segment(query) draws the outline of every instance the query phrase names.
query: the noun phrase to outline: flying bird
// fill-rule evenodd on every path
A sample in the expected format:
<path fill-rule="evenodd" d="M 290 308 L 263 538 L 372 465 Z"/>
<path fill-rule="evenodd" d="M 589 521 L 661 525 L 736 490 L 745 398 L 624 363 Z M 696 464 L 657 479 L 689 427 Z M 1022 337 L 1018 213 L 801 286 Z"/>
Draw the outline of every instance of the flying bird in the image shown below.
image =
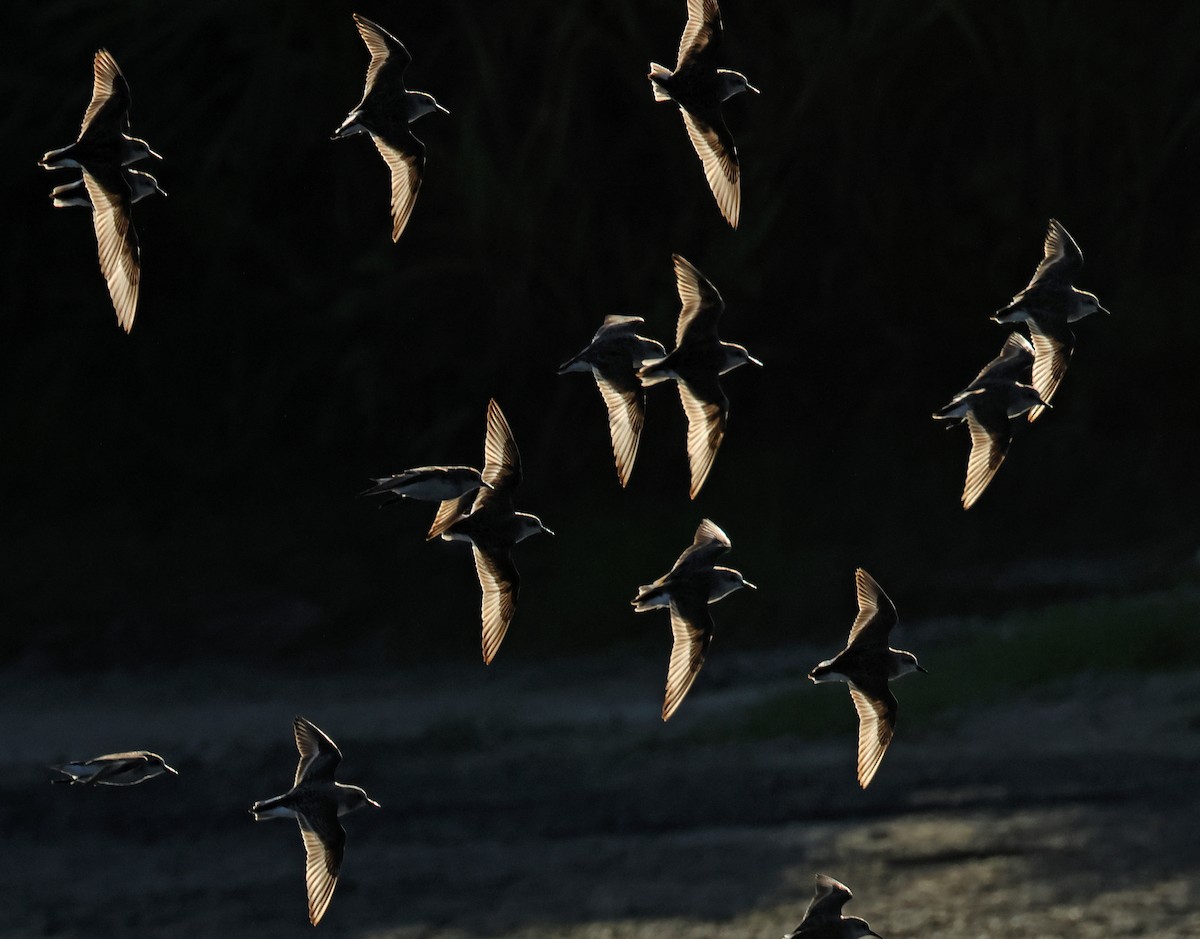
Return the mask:
<path fill-rule="evenodd" d="M 715 67 L 723 32 L 717 0 L 688 0 L 688 17 L 680 42 L 675 69 L 671 70 L 657 63 L 651 63 L 648 75 L 656 101 L 673 101 L 679 106 L 689 138 L 702 163 L 708 183 L 722 215 L 735 230 L 738 226 L 740 213 L 740 165 L 734 140 L 723 118 L 721 107 L 723 102 L 744 91 L 759 93 L 741 73 Z"/>
<path fill-rule="evenodd" d="M 972 444 L 961 502 L 964 509 L 969 509 L 982 494 L 1004 460 L 1013 436 L 1011 419 L 1045 403 L 1028 380 L 1034 361 L 1034 350 L 1023 336 L 1015 332 L 1008 337 L 999 355 L 985 366 L 971 383 L 939 411 L 933 414 L 933 419 L 950 421 L 949 427 L 966 421 Z"/>
<path fill-rule="evenodd" d="M 380 807 L 362 788 L 336 782 L 333 777 L 342 758 L 340 750 L 328 736 L 314 724 L 298 715 L 293 722 L 295 740 L 300 755 L 293 786 L 288 792 L 270 799 L 255 802 L 250 811 L 256 821 L 279 817 L 294 818 L 298 822 L 306 853 L 306 879 L 309 919 L 314 926 L 320 922 L 328 907 L 337 882 L 344 855 L 346 834 L 338 818 L 365 806 Z"/>
<path fill-rule="evenodd" d="M 880 939 L 867 922 L 857 917 L 842 916 L 842 909 L 853 896 L 852 892 L 843 884 L 824 874 L 817 874 L 815 894 L 806 911 L 801 923 L 783 939 L 861 939 L 868 936 Z"/>
<path fill-rule="evenodd" d="M 421 501 L 436 501 L 441 503 L 427 536 L 427 540 L 434 539 L 465 512 L 465 503 L 461 500 L 482 488 L 491 488 L 483 479 L 480 470 L 467 466 L 427 466 L 414 468 L 392 476 L 374 479 L 375 485 L 361 492 L 359 496 L 388 495 L 381 507 L 395 503 L 405 498 Z"/>
<path fill-rule="evenodd" d="M 1063 378 L 1073 352 L 1075 339 L 1068 325 L 1098 311 L 1108 313 L 1094 294 L 1075 288 L 1072 284 L 1073 276 L 1083 267 L 1083 256 L 1077 244 L 1060 222 L 1050 219 L 1043 247 L 1043 257 L 1028 285 L 1006 306 L 995 313 L 991 318 L 998 323 L 1027 322 L 1034 353 L 1032 383 L 1042 401 L 1030 410 L 1028 420 L 1033 422 L 1051 402 Z"/>
<path fill-rule="evenodd" d="M 689 262 L 678 255 L 672 255 L 681 304 L 676 333 L 676 348 L 663 358 L 649 361 L 638 372 L 643 385 L 648 386 L 670 379 L 676 380 L 683 408 L 688 421 L 687 446 L 691 478 L 689 495 L 694 500 L 708 476 L 724 436 L 728 420 L 729 402 L 719 382 L 719 376 L 747 363 L 760 366 L 764 363 L 752 357 L 743 346 L 720 341 L 716 326 L 726 306 L 716 288 Z"/>
<path fill-rule="evenodd" d="M 62 773 L 68 778 L 56 778 L 51 782 L 62 784 L 125 786 L 137 785 L 156 776 L 166 773 L 178 775 L 177 771 L 166 763 L 162 756 L 146 750 L 138 750 L 103 755 L 87 760 L 70 762 L 50 767 L 56 771 Z"/>
<path fill-rule="evenodd" d="M 471 544 L 481 592 L 482 653 L 485 664 L 491 663 L 513 619 L 520 586 L 520 577 L 512 557 L 512 547 L 539 531 L 554 535 L 535 515 L 515 511 L 512 495 L 522 478 L 521 460 L 510 426 L 495 399 L 489 401 L 485 442 L 485 463 L 482 475 L 484 486 L 477 491 L 469 514 L 459 515 L 441 533 L 443 540 L 467 542 Z M 462 496 L 459 505 L 465 509 L 466 496 Z"/>
<path fill-rule="evenodd" d="M 703 519 L 696 531 L 693 542 L 679 557 L 669 572 L 648 585 L 641 586 L 632 603 L 636 613 L 666 607 L 670 609 L 673 640 L 661 720 L 666 721 L 675 713 L 694 682 L 706 658 L 713 636 L 713 621 L 708 606 L 742 587 L 756 589 L 755 585 L 745 580 L 741 573 L 728 567 L 716 566 L 715 562 L 730 550 L 731 542 L 725 533 L 709 519 Z"/>
<path fill-rule="evenodd" d="M 832 659 L 823 661 L 812 670 L 809 677 L 815 683 L 842 681 L 847 682 L 859 719 L 859 734 L 857 776 L 860 786 L 865 789 L 873 779 L 894 734 L 899 703 L 888 686 L 889 681 L 914 671 L 926 672 L 912 653 L 889 648 L 887 638 L 898 620 L 895 607 L 879 585 L 866 571 L 860 568 L 855 571 L 859 612 L 851 628 L 846 648 Z"/>
<path fill-rule="evenodd" d="M 335 140 L 366 131 L 369 135 L 391 173 L 391 211 L 393 220 L 392 241 L 397 241 L 406 226 L 422 181 L 425 164 L 425 146 L 411 131 L 408 125 L 425 114 L 436 111 L 450 113 L 428 93 L 407 90 L 404 83 L 404 73 L 412 58 L 401 42 L 377 24 L 357 14 L 352 14 L 359 33 L 371 56 L 361 100 L 332 135 Z"/>
<path fill-rule="evenodd" d="M 148 156 L 159 157 L 144 141 L 128 136 L 130 95 L 129 86 L 111 54 L 102 48 L 95 55 L 93 63 L 93 93 L 75 143 L 45 154 L 39 164 L 48 170 L 77 167 L 82 171 L 82 184 L 91 205 L 101 271 L 104 275 L 119 325 L 128 333 L 132 327 L 137 308 L 140 283 L 140 247 L 131 216 L 131 207 L 135 199 L 132 176 L 122 168 Z M 67 205 L 78 204 L 82 194 L 67 193 Z M 142 192 L 143 182 L 134 182 Z"/>
<path fill-rule="evenodd" d="M 637 372 L 646 361 L 663 357 L 666 352 L 662 344 L 637 333 L 638 325 L 644 323 L 643 317 L 608 315 L 587 347 L 560 367 L 557 373 L 592 372 L 607 409 L 610 433 L 618 477 L 622 487 L 627 485 L 636 457 L 644 422 L 645 408 L 645 393 Z"/>

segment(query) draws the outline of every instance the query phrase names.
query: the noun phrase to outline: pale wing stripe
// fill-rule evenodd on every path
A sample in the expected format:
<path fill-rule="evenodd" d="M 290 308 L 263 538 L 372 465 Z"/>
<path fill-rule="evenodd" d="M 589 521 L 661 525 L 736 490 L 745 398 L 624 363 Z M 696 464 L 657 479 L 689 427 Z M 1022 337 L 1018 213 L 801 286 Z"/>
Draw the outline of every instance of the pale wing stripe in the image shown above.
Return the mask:
<path fill-rule="evenodd" d="M 720 21 L 717 0 L 688 0 L 688 19 L 683 32 L 677 54 L 676 70 L 680 67 L 691 51 L 699 52 L 712 40 L 712 28 L 709 24 L 715 24 L 719 29 Z"/>
<path fill-rule="evenodd" d="M 119 325 L 128 333 L 132 327 L 137 307 L 140 281 L 140 253 L 135 241 L 136 235 L 133 231 L 128 202 L 119 195 L 110 192 L 85 170 L 82 175 L 93 207 L 93 221 L 97 242 L 100 268 L 107 284 Z"/>
<path fill-rule="evenodd" d="M 315 926 L 321 921 L 330 903 L 337 881 L 340 865 L 332 853 L 328 851 L 317 834 L 301 826 L 300 830 L 306 850 L 306 882 L 310 923 Z"/>
<path fill-rule="evenodd" d="M 465 514 L 468 505 L 473 499 L 476 493 L 467 493 L 457 498 L 442 501 L 435 516 L 427 535 L 427 540 L 432 540 L 440 535 Z"/>
<path fill-rule="evenodd" d="M 727 152 L 714 129 L 703 126 L 689 111 L 680 108 L 689 137 L 696 152 L 702 162 L 707 181 L 723 216 L 733 229 L 737 229 L 740 215 L 740 170 L 735 153 Z"/>
<path fill-rule="evenodd" d="M 622 487 L 627 485 L 636 457 L 644 422 L 643 395 L 639 390 L 620 391 L 597 373 L 595 379 L 607 409 L 611 442 L 618 476 Z"/>
<path fill-rule="evenodd" d="M 371 56 L 371 60 L 368 67 L 363 94 L 364 100 L 374 86 L 380 69 L 386 62 L 390 54 L 386 39 L 380 34 L 379 27 L 367 20 L 355 15 L 355 20 L 358 31 Z"/>
<path fill-rule="evenodd" d="M 80 127 L 80 137 L 84 134 L 96 116 L 112 98 L 118 82 L 123 82 L 119 69 L 110 53 L 102 48 L 95 55 L 93 65 L 94 78 L 93 93 Z"/>
<path fill-rule="evenodd" d="M 684 337 L 692 323 L 704 310 L 718 307 L 718 318 L 723 308 L 723 301 L 713 285 L 687 260 L 679 255 L 672 255 L 673 259 L 677 289 L 681 303 L 681 308 L 677 323 L 675 342 L 677 347 L 682 344 Z"/>
<path fill-rule="evenodd" d="M 973 413 L 968 413 L 967 420 L 972 444 L 962 498 L 963 509 L 969 509 L 982 494 L 996 473 L 1005 456 L 1004 449 L 998 445 L 998 441 L 978 422 Z"/>
<path fill-rule="evenodd" d="M 492 398 L 489 402 L 487 418 L 487 428 L 485 440 L 485 464 L 482 477 L 485 482 L 494 487 L 498 487 L 509 480 L 511 476 L 520 472 L 520 458 L 510 426 L 496 401 Z"/>
<path fill-rule="evenodd" d="M 856 588 L 859 611 L 850 631 L 847 646 L 853 645 L 858 637 L 870 627 L 879 625 L 878 635 L 873 635 L 867 638 L 880 645 L 886 645 L 888 635 L 897 618 L 895 607 L 879 585 L 870 574 L 860 567 L 856 572 Z"/>
<path fill-rule="evenodd" d="M 662 720 L 666 721 L 675 713 L 694 682 L 704 662 L 705 657 L 704 640 L 705 632 L 689 623 L 672 603 L 670 608 L 673 637 L 673 646 L 668 671 L 662 715 Z"/>
<path fill-rule="evenodd" d="M 481 587 L 482 653 L 485 664 L 490 664 L 500 647 L 515 613 L 514 585 L 509 582 L 491 559 L 478 548 L 473 546 L 473 551 L 478 579 Z"/>
<path fill-rule="evenodd" d="M 1070 355 L 1066 348 L 1051 337 L 1038 330 L 1034 322 L 1030 320 L 1030 332 L 1035 355 L 1032 376 L 1032 384 L 1044 402 L 1050 403 L 1065 375 Z M 1038 405 L 1029 411 L 1028 421 L 1034 422 L 1045 408 Z"/>
<path fill-rule="evenodd" d="M 881 702 L 875 702 L 852 684 L 848 686 L 859 718 L 859 730 L 857 776 L 860 786 L 865 789 L 873 779 L 894 734 L 894 730 L 886 718 L 886 710 Z"/>
<path fill-rule="evenodd" d="M 726 420 L 721 405 L 714 403 L 706 403 L 697 398 L 683 381 L 677 382 L 683 408 L 689 423 L 687 445 L 691 477 L 690 498 L 694 499 L 704 484 L 714 463 L 716 454 L 723 440 Z"/>
<path fill-rule="evenodd" d="M 392 240 L 397 241 L 408 223 L 422 180 L 422 169 L 416 157 L 391 147 L 380 137 L 372 133 L 371 137 L 378 151 L 390 169 L 391 179 L 391 210 L 393 221 Z"/>

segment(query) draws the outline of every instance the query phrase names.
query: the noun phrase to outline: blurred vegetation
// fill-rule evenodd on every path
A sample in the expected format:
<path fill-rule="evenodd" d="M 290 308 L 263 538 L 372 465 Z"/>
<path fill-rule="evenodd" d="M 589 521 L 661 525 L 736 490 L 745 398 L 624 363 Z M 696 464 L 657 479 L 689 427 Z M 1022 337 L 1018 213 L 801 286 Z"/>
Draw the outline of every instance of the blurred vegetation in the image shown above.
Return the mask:
<path fill-rule="evenodd" d="M 415 57 L 407 79 L 450 109 L 414 125 L 429 154 L 425 183 L 402 241 L 390 243 L 386 169 L 366 139 L 331 142 L 328 135 L 359 98 L 367 57 L 344 4 L 55 0 L 6 14 L 0 173 L 8 211 L 0 352 L 2 656 L 88 665 L 206 655 L 273 661 L 383 662 L 430 654 L 478 655 L 478 596 L 468 552 L 422 541 L 432 508 L 408 504 L 383 512 L 352 497 L 370 478 L 417 464 L 480 461 L 485 403 L 494 395 L 506 410 L 526 462 L 519 503 L 559 533 L 518 548 L 525 589 L 502 658 L 642 642 L 662 626 L 628 612 L 635 586 L 663 573 L 707 514 L 733 537 L 732 563 L 765 588 L 740 608 L 734 644 L 841 635 L 851 568 L 866 565 L 907 615 L 982 614 L 1100 592 L 1115 594 L 1195 577 L 1198 458 L 1186 442 L 1200 423 L 1191 374 L 1200 332 L 1198 189 L 1200 7 L 1181 3 L 1146 11 L 1121 2 L 724 1 L 725 60 L 764 90 L 727 106 L 743 163 L 743 228 L 723 225 L 677 115 L 651 101 L 645 66 L 672 59 L 685 14 L 682 0 L 551 0 L 354 4 L 398 35 Z M 670 389 L 653 394 L 639 462 L 628 491 L 616 485 L 601 402 L 590 380 L 553 374 L 610 312 L 644 314 L 652 335 L 669 338 L 677 312 L 670 253 L 694 260 L 730 303 L 722 331 L 768 364 L 728 375 L 731 427 L 705 491 L 688 502 L 681 408 Z M 1053 411 L 1019 434 L 993 487 L 969 514 L 957 506 L 969 443 L 928 418 L 1000 348 L 1005 332 L 986 318 L 1028 281 L 1050 215 L 1067 225 L 1088 257 L 1081 280 L 1115 315 L 1077 324 L 1078 349 Z M 73 138 L 90 90 L 90 58 L 100 45 L 112 50 L 133 88 L 132 127 L 167 158 L 152 169 L 171 196 L 137 205 L 144 271 L 138 323 L 128 338 L 115 325 L 85 212 L 51 210 L 38 155 Z"/>

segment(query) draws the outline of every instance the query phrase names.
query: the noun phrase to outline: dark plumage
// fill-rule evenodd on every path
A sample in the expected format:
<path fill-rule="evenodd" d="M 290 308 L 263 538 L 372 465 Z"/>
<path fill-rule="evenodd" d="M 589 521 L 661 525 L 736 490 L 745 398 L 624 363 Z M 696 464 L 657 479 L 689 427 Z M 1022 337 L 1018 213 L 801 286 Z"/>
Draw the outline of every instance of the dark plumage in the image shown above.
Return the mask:
<path fill-rule="evenodd" d="M 715 561 L 730 550 L 731 542 L 722 530 L 710 520 L 704 518 L 696 531 L 693 542 L 679 557 L 669 572 L 648 585 L 641 586 L 632 603 L 637 613 L 668 606 L 670 610 L 673 641 L 661 719 L 668 720 L 678 708 L 694 682 L 704 662 L 713 637 L 713 621 L 707 606 L 744 587 L 756 590 L 737 570 L 715 565 Z"/>
<path fill-rule="evenodd" d="M 637 333 L 638 324 L 644 323 L 643 317 L 610 315 L 606 317 L 587 347 L 560 367 L 559 374 L 575 371 L 591 371 L 607 408 L 611 441 L 619 480 L 622 486 L 626 486 L 635 461 L 644 422 L 645 393 L 637 372 L 646 361 L 663 357 L 666 352 L 662 344 Z"/>
<path fill-rule="evenodd" d="M 482 651 L 485 664 L 491 663 L 515 614 L 515 605 L 520 587 L 520 577 L 512 557 L 512 549 L 517 543 L 538 532 L 553 534 L 535 515 L 515 511 L 512 494 L 520 482 L 522 473 L 520 455 L 510 428 L 498 404 L 492 399 L 488 406 L 483 479 L 486 486 L 477 491 L 469 515 L 456 514 L 456 518 L 445 527 L 441 538 L 471 543 L 481 591 Z M 460 500 L 459 508 L 465 508 L 465 496 Z"/>
<path fill-rule="evenodd" d="M 972 445 L 961 501 L 964 509 L 969 509 L 982 494 L 1004 460 L 1013 436 L 1011 420 L 1034 407 L 1042 406 L 1044 402 L 1033 387 L 1027 383 L 1034 360 L 1034 352 L 1028 341 L 1018 333 L 1011 333 L 998 356 L 989 363 L 963 391 L 959 393 L 944 407 L 933 415 L 934 419 L 951 421 L 951 426 L 966 421 L 970 432 Z"/>
<path fill-rule="evenodd" d="M 332 135 L 334 140 L 363 132 L 368 133 L 391 172 L 391 210 L 393 219 L 392 240 L 397 241 L 406 226 L 422 181 L 425 164 L 425 146 L 411 131 L 409 124 L 432 110 L 448 113 L 430 94 L 406 90 L 403 73 L 412 59 L 402 43 L 377 24 L 357 14 L 352 15 L 371 57 L 361 100 Z"/>
<path fill-rule="evenodd" d="M 729 404 L 718 377 L 743 364 L 763 365 L 740 345 L 720 341 L 717 326 L 725 305 L 718 291 L 690 262 L 678 255 L 672 255 L 681 307 L 677 325 L 675 349 L 661 359 L 648 362 L 638 373 L 645 386 L 675 378 L 688 424 L 687 446 L 691 478 L 689 494 L 694 499 L 706 480 L 724 436 L 728 420 Z"/>
<path fill-rule="evenodd" d="M 806 911 L 802 921 L 793 932 L 788 934 L 784 939 L 861 939 L 868 936 L 879 938 L 866 921 L 856 917 L 844 917 L 841 910 L 853 896 L 849 888 L 825 874 L 817 874 L 815 894 Z"/>
<path fill-rule="evenodd" d="M 256 821 L 277 817 L 295 818 L 299 825 L 306 852 L 306 882 L 309 918 L 312 925 L 317 925 L 325 914 L 337 883 L 344 855 L 346 834 L 337 818 L 367 805 L 380 808 L 361 788 L 336 782 L 333 778 L 342 758 L 340 750 L 328 736 L 314 724 L 298 715 L 293 722 L 295 740 L 300 756 L 292 788 L 282 795 L 255 803 L 250 810 Z"/>
<path fill-rule="evenodd" d="M 888 686 L 889 681 L 913 671 L 925 672 L 912 653 L 890 648 L 888 644 L 889 633 L 898 620 L 894 605 L 873 578 L 863 568 L 855 571 L 859 612 L 851 628 L 846 648 L 831 660 L 822 661 L 809 675 L 813 682 L 847 681 L 860 722 L 857 779 L 864 790 L 871 782 L 893 737 L 898 710 L 898 702 Z"/>
<path fill-rule="evenodd" d="M 1094 294 L 1074 288 L 1072 278 L 1083 267 L 1083 256 L 1074 239 L 1056 219 L 1050 219 L 1043 246 L 1043 257 L 1030 282 L 1009 304 L 994 314 L 992 320 L 1002 323 L 1026 322 L 1030 332 L 1034 357 L 1032 384 L 1043 402 L 1030 409 L 1028 421 L 1034 421 L 1051 402 L 1064 376 L 1074 349 L 1074 334 L 1067 325 L 1098 311 L 1107 313 Z"/>
<path fill-rule="evenodd" d="M 651 62 L 649 76 L 656 101 L 674 101 L 679 107 L 691 142 L 702 163 L 707 180 L 722 215 L 735 230 L 740 219 L 740 166 L 735 143 L 721 113 L 721 103 L 742 91 L 758 92 L 741 73 L 717 68 L 716 61 L 724 33 L 717 0 L 688 0 L 688 18 L 680 41 L 675 70 Z"/>

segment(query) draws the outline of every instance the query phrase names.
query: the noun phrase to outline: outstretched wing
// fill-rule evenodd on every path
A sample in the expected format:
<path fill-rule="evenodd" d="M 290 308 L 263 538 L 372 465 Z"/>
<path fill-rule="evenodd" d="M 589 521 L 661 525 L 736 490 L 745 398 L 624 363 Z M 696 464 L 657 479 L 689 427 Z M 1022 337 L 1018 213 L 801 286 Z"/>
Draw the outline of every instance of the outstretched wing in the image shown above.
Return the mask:
<path fill-rule="evenodd" d="M 335 807 L 332 803 L 325 812 L 298 815 L 299 826 L 306 852 L 306 882 L 310 923 L 315 926 L 320 922 L 328 907 L 335 889 L 344 855 L 345 841 L 345 832 L 337 820 Z"/>
<path fill-rule="evenodd" d="M 1073 350 L 1073 335 L 1064 327 L 1060 330 L 1046 331 L 1045 325 L 1029 319 L 1029 326 L 1034 354 L 1032 384 L 1043 402 L 1050 403 L 1065 375 Z M 1029 411 L 1028 421 L 1034 422 L 1045 409 L 1043 405 L 1037 405 Z"/>
<path fill-rule="evenodd" d="M 1077 244 L 1072 237 L 1056 219 L 1050 219 L 1043 246 L 1044 255 L 1026 290 L 1039 286 L 1069 286 L 1074 274 L 1083 266 L 1083 256 Z"/>
<path fill-rule="evenodd" d="M 817 874 L 815 894 L 806 911 L 803 920 L 796 931 L 830 922 L 835 922 L 841 919 L 843 907 L 853 896 L 849 888 L 825 874 Z"/>
<path fill-rule="evenodd" d="M 898 620 L 896 608 L 872 576 L 860 567 L 856 572 L 856 588 L 859 611 L 850 631 L 847 648 L 887 647 L 889 632 Z"/>
<path fill-rule="evenodd" d="M 478 489 L 473 511 L 477 509 L 500 493 L 508 493 L 518 485 L 521 479 L 521 459 L 510 426 L 496 401 L 491 399 L 488 406 L 485 442 L 485 462 L 482 474 L 483 481 L 492 487 L 490 491 L 486 486 Z"/>
<path fill-rule="evenodd" d="M 295 716 L 293 723 L 295 740 L 300 756 L 293 785 L 299 785 L 302 781 L 317 780 L 333 780 L 336 769 L 342 757 L 339 749 L 329 737 L 312 722 L 301 716 Z"/>
<path fill-rule="evenodd" d="M 504 638 L 514 616 L 520 580 L 519 574 L 508 550 L 484 550 L 473 544 L 473 552 L 477 574 L 481 589 L 482 651 L 485 664 L 490 664 Z"/>
<path fill-rule="evenodd" d="M 127 333 L 131 330 L 137 308 L 140 283 L 140 249 L 136 233 L 131 220 L 131 190 L 118 169 L 102 172 L 84 167 L 82 177 L 92 204 L 94 229 L 97 240 L 100 269 L 105 279 L 119 324 Z"/>
<path fill-rule="evenodd" d="M 611 440 L 619 481 L 623 487 L 627 485 L 636 457 L 644 422 L 644 393 L 634 373 L 632 384 L 627 387 L 614 376 L 603 376 L 597 372 L 593 373 L 607 410 Z"/>
<path fill-rule="evenodd" d="M 715 336 L 718 321 L 724 309 L 723 299 L 717 290 L 692 263 L 676 253 L 673 258 L 677 290 L 680 298 L 681 308 L 677 323 L 675 342 L 677 347 L 683 343 L 685 335 L 691 333 L 697 336 L 706 335 Z"/>
<path fill-rule="evenodd" d="M 684 66 L 689 60 L 694 63 L 712 59 L 719 48 L 723 30 L 717 0 L 688 0 L 688 18 L 682 33 L 677 55 L 676 71 Z"/>
<path fill-rule="evenodd" d="M 131 98 L 128 84 L 111 54 L 105 49 L 101 49 L 94 55 L 93 68 L 93 93 L 80 126 L 79 140 L 92 135 L 117 135 L 129 129 L 128 110 Z"/>
<path fill-rule="evenodd" d="M 853 683 L 848 684 L 859 719 L 857 778 L 861 787 L 865 789 L 874 777 L 894 734 L 898 704 L 885 679 L 880 679 L 878 685 L 872 684 L 868 687 Z"/>
<path fill-rule="evenodd" d="M 425 162 L 425 146 L 411 133 L 406 124 L 402 123 L 390 132 L 387 139 L 372 131 L 370 136 L 382 158 L 389 167 L 391 178 L 391 212 L 393 220 L 392 240 L 397 241 L 406 226 L 412 211 L 422 181 Z"/>
<path fill-rule="evenodd" d="M 969 457 L 966 478 L 961 499 L 964 510 L 970 508 L 984 492 L 1005 458 L 1010 438 L 981 424 L 973 412 L 968 412 L 967 419 L 972 445 Z"/>
<path fill-rule="evenodd" d="M 380 72 L 385 68 L 393 70 L 396 76 L 401 76 L 411 61 L 411 56 L 401 42 L 377 24 L 355 13 L 353 17 L 361 37 L 372 57 L 368 68 L 363 95 L 364 99 L 373 89 Z"/>
<path fill-rule="evenodd" d="M 740 216 L 740 166 L 734 139 L 719 110 L 715 108 L 701 115 L 680 107 L 688 135 L 696 152 L 702 163 L 705 175 L 713 195 L 723 216 L 732 228 L 737 229 Z"/>
<path fill-rule="evenodd" d="M 666 721 L 675 713 L 694 682 L 704 662 L 712 637 L 712 622 L 705 597 L 682 599 L 675 597 L 670 602 L 673 643 L 667 678 L 661 720 Z"/>
<path fill-rule="evenodd" d="M 704 484 L 711 470 L 717 452 L 723 440 L 728 418 L 728 401 L 720 387 L 718 379 L 714 376 L 701 383 L 678 380 L 677 384 L 683 408 L 688 421 L 687 447 L 691 477 L 689 495 L 694 500 Z"/>

